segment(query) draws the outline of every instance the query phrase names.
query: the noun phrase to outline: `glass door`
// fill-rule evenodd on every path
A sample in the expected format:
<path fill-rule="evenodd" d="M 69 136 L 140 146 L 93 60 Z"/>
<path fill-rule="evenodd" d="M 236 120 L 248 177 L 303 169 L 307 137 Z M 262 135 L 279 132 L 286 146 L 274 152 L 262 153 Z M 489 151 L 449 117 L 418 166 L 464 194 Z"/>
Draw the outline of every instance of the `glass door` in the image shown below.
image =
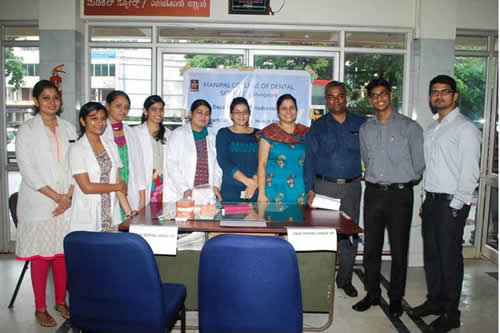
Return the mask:
<path fill-rule="evenodd" d="M 483 143 L 483 152 L 486 156 L 481 161 L 486 164 L 486 170 L 481 176 L 482 189 L 484 192 L 484 201 L 482 215 L 482 231 L 480 241 L 480 254 L 485 257 L 495 262 L 498 262 L 498 224 L 499 220 L 498 209 L 498 132 L 499 128 L 498 119 L 498 57 L 492 58 L 491 78 L 489 112 L 489 119 L 487 128 L 488 132 Z"/>
<path fill-rule="evenodd" d="M 311 118 L 315 119 L 323 114 L 325 109 L 324 98 L 324 87 L 330 80 L 339 80 L 339 52 L 301 51 L 292 51 L 286 50 L 275 49 L 271 50 L 250 50 L 249 55 L 249 65 L 257 69 L 296 70 L 305 70 L 311 74 L 313 78 L 311 109 Z"/>
<path fill-rule="evenodd" d="M 6 135 L 5 140 L 6 165 L 8 189 L 8 196 L 20 189 L 21 177 L 17 164 L 15 146 L 17 130 L 23 122 L 31 118 L 33 110 L 32 91 L 33 86 L 39 79 L 39 47 L 4 47 L 3 50 L 4 67 L 8 75 L 5 79 L 5 100 L 4 109 L 5 131 Z M 8 247 L 10 251 L 14 251 L 16 235 L 16 228 L 11 217 L 10 211 L 6 208 L 5 215 L 9 221 L 8 230 L 4 230 L 8 237 Z"/>

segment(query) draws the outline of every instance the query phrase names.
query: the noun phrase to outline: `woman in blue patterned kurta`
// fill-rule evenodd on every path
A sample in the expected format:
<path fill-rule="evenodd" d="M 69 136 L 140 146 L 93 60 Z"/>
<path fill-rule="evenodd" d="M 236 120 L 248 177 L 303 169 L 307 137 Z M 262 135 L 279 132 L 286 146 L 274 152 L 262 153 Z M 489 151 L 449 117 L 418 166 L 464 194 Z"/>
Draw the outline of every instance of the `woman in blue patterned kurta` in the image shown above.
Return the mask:
<path fill-rule="evenodd" d="M 259 139 L 258 172 L 259 193 L 258 202 L 285 203 L 291 203 L 306 204 L 306 196 L 303 178 L 303 169 L 306 150 L 304 140 L 309 127 L 295 123 L 297 115 L 297 107 L 296 100 L 292 95 L 286 94 L 279 97 L 277 104 L 279 122 L 271 124 L 258 132 Z"/>

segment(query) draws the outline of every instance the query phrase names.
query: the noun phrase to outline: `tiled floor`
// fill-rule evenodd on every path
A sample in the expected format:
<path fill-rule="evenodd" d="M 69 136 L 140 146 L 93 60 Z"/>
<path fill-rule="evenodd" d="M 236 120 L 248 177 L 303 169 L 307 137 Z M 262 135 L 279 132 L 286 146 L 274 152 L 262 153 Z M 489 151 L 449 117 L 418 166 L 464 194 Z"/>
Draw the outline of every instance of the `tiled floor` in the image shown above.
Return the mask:
<path fill-rule="evenodd" d="M 473 333 L 478 332 L 483 333 L 498 332 L 498 280 L 498 266 L 486 260 L 466 260 L 463 293 L 460 308 L 462 312 L 462 326 L 453 332 Z M 32 293 L 29 270 L 26 275 L 13 309 L 8 309 L 7 306 L 22 268 L 22 263 L 13 259 L 13 255 L 0 255 L 0 306 L 4 310 L 0 310 L 0 333 L 20 332 L 41 333 L 52 332 L 63 333 L 69 330 L 69 323 L 65 323 L 61 317 L 52 312 L 58 323 L 58 328 L 41 328 L 34 319 L 34 301 Z M 336 290 L 333 324 L 324 332 L 333 333 L 341 332 L 358 333 L 421 332 L 436 316 L 426 317 L 422 322 L 412 320 L 405 312 L 400 320 L 392 322 L 387 317 L 381 307 L 373 307 L 364 313 L 359 314 L 351 309 L 352 305 L 364 296 L 363 286 L 359 277 L 362 273 L 361 267 L 356 267 L 360 274 L 354 274 L 353 283 L 361 293 L 357 298 L 353 299 L 346 296 L 342 290 Z M 410 306 L 418 305 L 424 300 L 426 292 L 423 268 L 409 268 L 405 300 Z M 304 320 L 304 327 L 319 326 L 327 320 L 327 316 L 323 314 L 306 314 Z M 53 288 L 50 282 L 47 292 L 48 307 L 54 306 Z M 189 326 L 197 323 L 196 313 L 190 312 L 187 317 Z M 383 267 L 383 277 L 389 277 L 389 262 L 384 262 Z M 387 302 L 387 294 L 383 290 L 383 296 Z"/>

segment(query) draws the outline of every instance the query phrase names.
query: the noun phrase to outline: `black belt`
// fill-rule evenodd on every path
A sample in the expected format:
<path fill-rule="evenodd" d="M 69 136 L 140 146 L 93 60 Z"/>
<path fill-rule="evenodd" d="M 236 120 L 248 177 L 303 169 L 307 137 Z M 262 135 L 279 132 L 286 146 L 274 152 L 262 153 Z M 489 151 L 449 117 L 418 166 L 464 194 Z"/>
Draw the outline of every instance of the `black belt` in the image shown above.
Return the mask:
<path fill-rule="evenodd" d="M 451 194 L 445 193 L 441 193 L 429 192 L 425 191 L 426 195 L 426 199 L 427 198 L 438 200 L 452 200 L 454 196 Z"/>
<path fill-rule="evenodd" d="M 413 183 L 410 182 L 406 183 L 401 183 L 383 184 L 375 183 L 365 182 L 367 187 L 371 187 L 384 191 L 397 190 L 401 190 L 413 187 Z"/>
<path fill-rule="evenodd" d="M 353 178 L 335 178 L 326 176 L 316 175 L 316 179 L 324 180 L 330 182 L 338 184 L 346 184 L 356 180 L 360 180 L 360 176 Z"/>

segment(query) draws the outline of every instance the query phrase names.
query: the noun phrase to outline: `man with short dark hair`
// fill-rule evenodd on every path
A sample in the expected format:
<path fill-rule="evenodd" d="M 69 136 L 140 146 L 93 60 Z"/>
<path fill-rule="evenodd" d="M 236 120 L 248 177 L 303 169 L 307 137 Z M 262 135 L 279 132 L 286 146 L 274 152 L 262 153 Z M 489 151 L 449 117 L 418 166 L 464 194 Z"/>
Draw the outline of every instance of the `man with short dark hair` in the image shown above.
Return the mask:
<path fill-rule="evenodd" d="M 308 204 L 311 205 L 316 193 L 341 199 L 340 209 L 348 215 L 357 223 L 359 222 L 359 215 L 361 192 L 360 176 L 362 172 L 361 167 L 359 132 L 361 124 L 365 121 L 364 117 L 348 111 L 346 107 L 347 101 L 344 83 L 336 81 L 332 81 L 325 86 L 325 100 L 328 112 L 319 119 L 314 121 L 306 137 L 306 156 L 304 170 L 304 180 L 308 197 Z M 339 269 L 335 283 L 350 297 L 357 297 L 357 291 L 352 284 L 352 272 L 358 244 L 358 236 L 338 235 L 339 255 Z"/>
<path fill-rule="evenodd" d="M 465 224 L 470 208 L 473 193 L 478 184 L 479 174 L 480 143 L 481 139 L 480 132 L 469 118 L 463 115 L 457 106 L 458 94 L 455 80 L 447 75 L 438 75 L 429 82 L 429 99 L 434 120 L 424 133 L 424 145 L 426 168 L 424 179 L 425 200 L 421 208 L 424 251 L 424 267 L 428 291 L 427 300 L 421 305 L 411 310 L 410 315 L 420 317 L 432 314 L 441 315 L 430 326 L 432 332 L 446 332 L 460 326 L 460 311 L 458 310 L 464 273 L 463 269 L 462 240 Z"/>
<path fill-rule="evenodd" d="M 364 256 L 365 284 L 367 291 L 366 297 L 352 307 L 357 311 L 365 311 L 373 305 L 379 304 L 381 259 L 385 228 L 387 227 L 391 249 L 391 276 L 388 294 L 390 301 L 389 313 L 391 317 L 396 318 L 402 315 L 402 300 L 405 290 L 410 231 L 413 207 L 413 185 L 420 180 L 424 167 L 422 128 L 413 120 L 394 111 L 391 104 L 392 95 L 390 83 L 381 78 L 370 81 L 366 89 L 371 102 L 376 111 L 376 116 L 364 123 L 360 130 L 361 155 L 366 167 L 365 173 L 364 214 Z"/>

